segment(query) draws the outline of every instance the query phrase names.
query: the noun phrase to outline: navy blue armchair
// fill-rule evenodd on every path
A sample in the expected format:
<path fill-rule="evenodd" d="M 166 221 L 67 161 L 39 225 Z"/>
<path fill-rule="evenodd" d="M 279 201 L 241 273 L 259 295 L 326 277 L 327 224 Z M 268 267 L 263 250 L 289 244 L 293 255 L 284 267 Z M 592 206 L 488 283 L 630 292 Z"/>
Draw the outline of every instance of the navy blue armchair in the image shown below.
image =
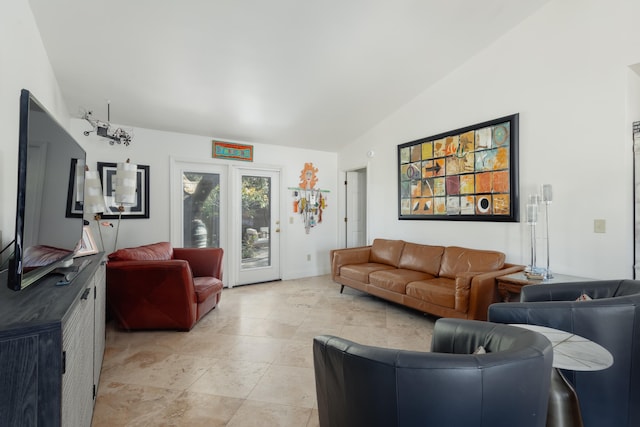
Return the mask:
<path fill-rule="evenodd" d="M 320 336 L 314 338 L 313 348 L 320 427 L 468 427 L 472 426 L 501 427 L 541 427 L 545 425 L 551 373 L 552 355 L 551 343 L 541 335 L 526 329 L 480 321 L 457 319 L 439 319 L 435 325 L 430 352 L 405 351 L 367 346 L 336 337 Z M 480 346 L 484 346 L 488 354 L 471 354 Z"/>
<path fill-rule="evenodd" d="M 585 427 L 599 427 L 606 426 L 625 427 L 640 426 L 640 281 L 626 280 L 605 280 L 555 284 L 539 284 L 522 287 L 520 303 L 500 303 L 489 306 L 488 317 L 490 321 L 504 323 L 521 323 L 545 326 L 574 333 L 597 343 L 604 347 L 613 355 L 614 363 L 610 368 L 600 371 L 562 371 L 567 380 L 574 386 L 580 403 L 580 409 Z M 575 301 L 584 293 L 592 299 L 585 301 Z"/>

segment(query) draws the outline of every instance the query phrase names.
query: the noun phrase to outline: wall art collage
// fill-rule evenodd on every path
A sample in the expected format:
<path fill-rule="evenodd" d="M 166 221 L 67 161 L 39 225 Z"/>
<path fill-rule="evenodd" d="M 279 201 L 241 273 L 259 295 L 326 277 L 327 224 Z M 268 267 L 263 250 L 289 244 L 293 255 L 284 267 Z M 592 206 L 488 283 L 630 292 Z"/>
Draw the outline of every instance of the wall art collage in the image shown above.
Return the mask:
<path fill-rule="evenodd" d="M 504 117 L 399 145 L 398 151 L 399 199 L 399 219 L 506 221 L 515 222 L 519 221 L 518 206 L 518 114 Z"/>

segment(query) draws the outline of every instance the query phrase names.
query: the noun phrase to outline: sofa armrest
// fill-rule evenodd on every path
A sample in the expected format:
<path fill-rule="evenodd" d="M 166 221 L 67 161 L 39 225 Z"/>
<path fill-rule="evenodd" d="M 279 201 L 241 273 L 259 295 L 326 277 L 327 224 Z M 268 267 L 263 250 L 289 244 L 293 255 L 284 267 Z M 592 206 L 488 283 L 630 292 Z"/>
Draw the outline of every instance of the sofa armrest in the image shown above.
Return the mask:
<path fill-rule="evenodd" d="M 174 259 L 184 260 L 188 262 L 194 277 L 214 277 L 222 280 L 223 266 L 222 268 L 223 252 L 223 248 L 174 248 L 173 253 Z"/>
<path fill-rule="evenodd" d="M 332 279 L 340 275 L 340 269 L 343 265 L 368 263 L 371 251 L 371 245 L 362 247 L 339 249 L 330 250 L 331 275 Z"/>
<path fill-rule="evenodd" d="M 111 311 L 116 317 L 122 326 L 127 329 L 146 329 L 150 327 L 159 327 L 183 329 L 191 329 L 197 318 L 197 299 L 193 282 L 192 272 L 187 261 L 174 259 L 163 261 L 108 261 L 106 270 L 107 292 L 107 300 Z M 170 316 L 165 315 L 170 312 Z"/>
<path fill-rule="evenodd" d="M 482 273 L 472 272 L 463 272 L 457 274 L 455 280 L 455 310 L 465 313 L 468 311 L 469 305 L 469 295 L 472 281 L 475 276 Z"/>
<path fill-rule="evenodd" d="M 487 272 L 471 273 L 473 272 L 459 273 L 456 276 L 456 310 L 458 310 L 458 294 L 461 300 L 465 292 L 464 287 L 468 287 L 468 319 L 486 320 L 489 306 L 493 303 L 498 301 L 497 285 L 496 278 L 502 276 L 518 272 L 523 270 L 524 266 L 518 265 L 506 264 L 507 267 L 500 270 Z M 461 277 L 460 291 L 458 291 L 458 277 Z M 468 274 L 470 277 L 470 282 L 465 286 L 465 282 L 469 280 Z"/>

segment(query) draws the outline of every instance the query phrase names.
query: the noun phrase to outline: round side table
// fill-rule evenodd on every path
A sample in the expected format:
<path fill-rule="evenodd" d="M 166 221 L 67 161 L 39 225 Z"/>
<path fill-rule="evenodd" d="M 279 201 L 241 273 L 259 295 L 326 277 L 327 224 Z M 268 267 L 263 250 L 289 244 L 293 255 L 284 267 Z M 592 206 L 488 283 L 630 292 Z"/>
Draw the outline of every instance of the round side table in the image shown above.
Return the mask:
<path fill-rule="evenodd" d="M 576 334 L 543 326 L 523 324 L 510 324 L 514 326 L 524 328 L 540 333 L 551 341 L 553 349 L 553 364 L 547 420 L 547 427 L 583 427 L 578 398 L 574 389 L 558 369 L 580 371 L 593 371 L 606 369 L 612 365 L 614 361 L 610 352 L 598 344 Z"/>

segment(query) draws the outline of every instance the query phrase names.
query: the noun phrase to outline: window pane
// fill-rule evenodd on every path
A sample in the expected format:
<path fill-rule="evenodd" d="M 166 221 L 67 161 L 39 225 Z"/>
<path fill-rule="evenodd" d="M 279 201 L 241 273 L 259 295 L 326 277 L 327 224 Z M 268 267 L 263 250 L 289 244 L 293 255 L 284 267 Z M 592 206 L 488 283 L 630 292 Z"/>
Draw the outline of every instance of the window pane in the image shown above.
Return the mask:
<path fill-rule="evenodd" d="M 220 175 L 211 173 L 184 172 L 182 177 L 183 181 L 183 237 L 184 247 L 219 247 L 220 241 Z"/>
<path fill-rule="evenodd" d="M 258 176 L 242 176 L 242 258 L 241 269 L 271 266 L 271 261 L 270 227 L 271 221 L 271 178 Z"/>

